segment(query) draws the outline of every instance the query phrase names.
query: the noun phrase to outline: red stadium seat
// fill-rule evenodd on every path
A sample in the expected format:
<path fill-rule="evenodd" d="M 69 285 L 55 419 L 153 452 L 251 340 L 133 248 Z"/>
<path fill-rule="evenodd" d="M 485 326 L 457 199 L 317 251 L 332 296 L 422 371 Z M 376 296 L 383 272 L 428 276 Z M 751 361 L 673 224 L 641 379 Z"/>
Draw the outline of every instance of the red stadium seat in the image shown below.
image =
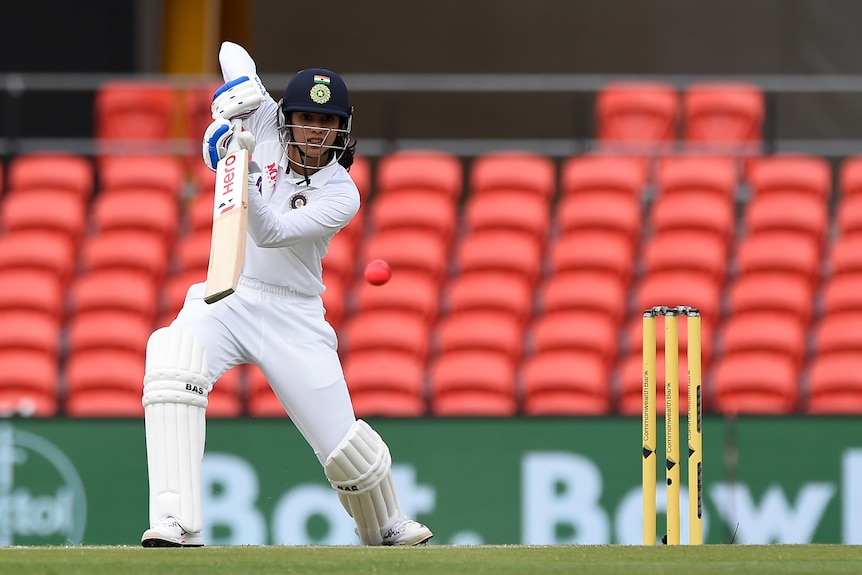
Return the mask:
<path fill-rule="evenodd" d="M 857 155 L 848 157 L 841 163 L 838 176 L 838 190 L 841 197 L 842 201 L 858 195 L 862 192 L 862 155 Z"/>
<path fill-rule="evenodd" d="M 8 194 L 34 190 L 54 190 L 67 192 L 85 204 L 94 192 L 94 178 L 92 162 L 87 158 L 79 155 L 56 152 L 46 153 L 19 154 L 11 160 L 8 167 Z"/>
<path fill-rule="evenodd" d="M 687 232 L 710 233 L 720 240 L 727 248 L 731 247 L 735 232 L 735 207 L 731 198 L 723 198 L 715 194 L 677 194 L 658 196 L 651 209 L 650 220 L 654 233 L 659 234 L 674 232 Z"/>
<path fill-rule="evenodd" d="M 515 368 L 507 358 L 497 353 L 485 351 L 460 351 L 440 355 L 430 366 L 431 398 L 431 412 L 437 417 L 464 416 L 513 416 L 517 411 L 518 406 L 515 391 Z"/>
<path fill-rule="evenodd" d="M 167 198 L 177 200 L 184 191 L 185 179 L 184 166 L 177 158 L 169 156 L 133 156 L 119 158 L 104 162 L 99 170 L 100 194 L 145 190 L 154 191 L 164 194 Z"/>
<path fill-rule="evenodd" d="M 460 240 L 455 247 L 457 265 L 459 273 L 494 272 L 516 275 L 525 278 L 530 284 L 534 284 L 540 275 L 542 262 L 541 251 L 544 246 L 515 233 L 500 231 L 489 231 L 469 235 Z"/>
<path fill-rule="evenodd" d="M 737 272 L 739 276 L 751 274 L 778 273 L 805 280 L 813 287 L 819 283 L 821 268 L 820 247 L 803 234 L 788 232 L 764 232 L 746 237 L 739 242 L 737 249 Z"/>
<path fill-rule="evenodd" d="M 762 133 L 765 116 L 765 101 L 763 90 L 755 84 L 743 83 L 701 82 L 688 85 L 683 91 L 683 106 L 684 138 L 689 142 L 711 143 L 727 145 L 751 142 L 759 142 L 762 138 Z"/>
<path fill-rule="evenodd" d="M 837 232 L 842 236 L 848 236 L 858 234 L 862 231 L 862 194 L 857 194 L 841 199 L 837 206 L 836 220 L 837 224 Z"/>
<path fill-rule="evenodd" d="M 661 197 L 668 197 L 680 194 L 688 195 L 692 194 L 701 197 L 708 195 L 715 196 L 732 203 L 735 198 L 740 176 L 735 161 L 729 157 L 685 155 L 683 156 L 669 156 L 661 158 L 658 163 L 656 180 L 657 194 Z"/>
<path fill-rule="evenodd" d="M 573 272 L 586 272 L 607 273 L 627 286 L 634 272 L 635 258 L 634 248 L 628 239 L 622 235 L 599 230 L 570 231 L 549 244 L 549 262 L 552 273 L 557 274 Z"/>
<path fill-rule="evenodd" d="M 32 189 L 24 193 L 8 195 L 2 205 L 2 225 L 6 233 L 18 232 L 26 230 L 40 231 L 59 234 L 75 246 L 80 239 L 85 228 L 87 215 L 85 203 L 67 191 L 52 189 Z"/>
<path fill-rule="evenodd" d="M 573 351 L 550 351 L 535 354 L 523 363 L 522 378 L 524 386 L 523 411 L 526 415 L 535 416 L 593 415 L 608 415 L 611 411 L 611 389 L 607 366 L 598 358 L 592 354 Z"/>
<path fill-rule="evenodd" d="M 681 107 L 679 95 L 675 87 L 669 84 L 654 82 L 615 82 L 604 85 L 597 94 L 596 105 L 597 138 L 604 143 L 621 144 L 629 144 L 623 149 L 644 152 L 653 149 L 656 144 L 672 142 L 677 136 L 677 123 L 680 117 Z"/>
<path fill-rule="evenodd" d="M 806 413 L 821 415 L 862 415 L 862 356 L 858 349 L 852 352 L 838 353 L 814 356 L 807 378 L 807 391 L 804 408 Z"/>
<path fill-rule="evenodd" d="M 438 193 L 455 203 L 463 196 L 464 186 L 463 166 L 457 156 L 444 152 L 429 150 L 411 150 L 391 153 L 384 156 L 378 163 L 376 173 L 377 199 L 386 195 L 404 192 L 409 195 L 419 191 Z"/>
<path fill-rule="evenodd" d="M 656 234 L 645 241 L 644 252 L 645 274 L 669 272 L 686 272 L 704 275 L 719 286 L 723 285 L 727 266 L 727 247 L 724 241 L 709 232 L 677 231 L 669 231 Z"/>
<path fill-rule="evenodd" d="M 76 314 L 69 319 L 67 327 L 67 344 L 69 353 L 73 353 L 102 349 L 117 349 L 144 356 L 148 339 L 153 330 L 153 321 L 138 314 L 112 310 L 96 310 Z"/>
<path fill-rule="evenodd" d="M 92 273 L 107 270 L 118 270 L 141 274 L 144 279 L 159 284 L 164 280 L 168 266 L 164 241 L 156 235 L 131 229 L 133 230 L 119 230 L 100 233 L 85 238 L 81 254 L 81 273 Z"/>
<path fill-rule="evenodd" d="M 825 203 L 829 198 L 832 188 L 832 177 L 830 165 L 826 159 L 814 156 L 796 155 L 775 155 L 759 159 L 752 165 L 748 178 L 753 198 L 763 197 L 767 195 L 778 194 L 785 198 L 793 196 L 811 196 Z"/>
<path fill-rule="evenodd" d="M 599 359 L 606 368 L 610 368 L 616 358 L 617 350 L 618 326 L 613 317 L 600 312 L 580 311 L 559 311 L 545 314 L 537 317 L 528 330 L 527 335 L 530 349 L 538 354 L 553 352 L 568 352 L 592 355 Z"/>
<path fill-rule="evenodd" d="M 768 352 L 750 352 L 746 353 L 736 353 L 721 359 L 717 362 L 713 376 L 713 385 L 712 400 L 714 404 L 714 411 L 730 415 L 745 414 L 779 415 L 795 413 L 799 408 L 799 389 L 798 372 L 792 358 Z"/>
<path fill-rule="evenodd" d="M 126 191 L 121 194 L 100 194 L 95 202 L 92 213 L 93 224 L 97 232 L 107 232 L 117 230 L 139 230 L 153 234 L 162 239 L 166 246 L 170 246 L 174 240 L 179 227 L 179 209 L 178 200 L 149 190 L 139 189 Z"/>
<path fill-rule="evenodd" d="M 66 380 L 67 392 L 65 404 L 65 413 L 72 417 L 143 417 L 144 410 L 141 401 L 143 378 L 145 371 L 145 358 L 143 354 L 113 349 L 96 349 L 70 354 L 66 369 Z"/>
<path fill-rule="evenodd" d="M 783 313 L 757 312 L 746 312 L 746 313 L 731 315 L 721 328 L 720 339 L 724 358 L 739 353 L 761 352 L 775 354 L 791 359 L 796 369 L 800 369 L 806 358 L 806 341 L 807 329 L 798 319 Z"/>
<path fill-rule="evenodd" d="M 61 326 L 59 321 L 50 315 L 30 310 L 7 309 L 0 312 L 0 350 L 6 351 L 23 350 L 36 351 L 57 358 L 60 350 L 61 338 Z"/>
<path fill-rule="evenodd" d="M 159 306 L 158 287 L 154 282 L 143 281 L 139 274 L 116 270 L 105 270 L 81 275 L 75 278 L 71 284 L 70 307 L 69 312 L 73 314 L 99 310 L 113 310 L 137 314 L 150 322 L 154 321 Z"/>
<path fill-rule="evenodd" d="M 862 273 L 862 235 L 851 235 L 847 236 L 840 236 L 832 243 L 829 255 L 829 276 L 832 278 L 846 274 L 858 274 Z"/>
<path fill-rule="evenodd" d="M 581 155 L 572 157 L 564 161 L 561 173 L 561 198 L 584 194 L 599 194 L 603 196 L 620 195 L 641 202 L 648 181 L 646 164 L 642 158 L 607 155 Z"/>
<path fill-rule="evenodd" d="M 380 286 L 375 286 L 364 282 L 357 284 L 353 292 L 356 313 L 362 313 L 383 310 L 394 310 L 416 315 L 430 326 L 437 318 L 439 306 L 439 289 L 437 285 L 425 276 L 414 274 L 405 273 L 394 275 L 388 283 Z"/>
<path fill-rule="evenodd" d="M 637 199 L 620 195 L 586 194 L 577 194 L 564 197 L 558 205 L 554 218 L 555 227 L 560 235 L 586 231 L 603 231 L 621 235 L 634 247 L 639 240 L 642 226 L 642 215 L 641 204 Z"/>
<path fill-rule="evenodd" d="M 441 285 L 447 274 L 449 265 L 448 255 L 446 247 L 435 235 L 420 231 L 406 230 L 393 230 L 393 231 L 377 234 L 366 240 L 360 250 L 360 256 L 363 261 L 368 262 L 375 259 L 383 259 L 390 265 L 393 277 L 402 273 L 416 273 L 425 276 L 436 284 Z"/>
<path fill-rule="evenodd" d="M 829 314 L 848 311 L 862 311 L 862 274 L 843 274 L 832 278 L 825 282 L 822 295 L 824 313 Z"/>
<path fill-rule="evenodd" d="M 456 275 L 445 288 L 442 295 L 446 312 L 453 313 L 468 311 L 490 311 L 511 315 L 522 326 L 526 324 L 532 313 L 532 289 L 526 278 L 521 278 L 510 274 L 491 272 L 476 272 Z"/>
<path fill-rule="evenodd" d="M 485 351 L 499 354 L 516 365 L 521 358 L 523 333 L 522 327 L 516 318 L 508 314 L 489 311 L 463 311 L 453 313 L 441 318 L 436 327 L 435 340 L 437 350 L 443 354 L 465 351 Z"/>
<path fill-rule="evenodd" d="M 550 217 L 549 203 L 544 199 L 532 193 L 520 191 L 499 191 L 481 193 L 470 197 L 467 201 L 463 217 L 465 233 L 475 233 L 503 231 L 521 235 L 539 244 L 543 244 L 549 227 Z"/>
<path fill-rule="evenodd" d="M 816 327 L 814 333 L 814 348 L 817 355 L 821 357 L 832 353 L 862 353 L 862 332 L 859 328 L 862 323 L 862 308 L 853 311 L 826 313 Z"/>
<path fill-rule="evenodd" d="M 170 139 L 174 111 L 176 107 L 175 96 L 172 86 L 166 82 L 154 81 L 120 80 L 106 82 L 97 89 L 94 106 L 94 132 L 97 139 L 102 140 L 104 147 L 102 151 L 114 154 L 118 152 L 133 153 L 147 152 L 154 153 L 162 151 L 156 147 L 149 147 L 139 144 L 164 142 Z M 138 141 L 139 145 L 131 145 L 131 141 Z"/>
<path fill-rule="evenodd" d="M 55 355 L 36 350 L 0 349 L 0 363 L 3 367 L 0 371 L 0 413 L 4 417 L 16 416 L 33 417 L 52 417 L 58 414 L 60 393 L 58 361 Z"/>
<path fill-rule="evenodd" d="M 63 317 L 65 310 L 63 287 L 52 273 L 35 270 L 17 269 L 19 270 L 8 270 L 0 272 L 0 312 L 13 311 L 30 311 L 47 315 L 55 321 L 59 322 Z"/>
<path fill-rule="evenodd" d="M 491 193 L 496 195 L 501 192 L 525 192 L 535 196 L 545 204 L 548 204 L 556 193 L 556 168 L 551 158 L 531 152 L 510 150 L 512 151 L 491 152 L 479 155 L 471 164 L 469 172 L 469 191 L 471 199 L 481 195 Z"/>
<path fill-rule="evenodd" d="M 449 246 L 454 236 L 457 224 L 456 204 L 450 196 L 435 191 L 418 191 L 404 194 L 383 194 L 372 203 L 370 218 L 370 223 L 375 233 L 383 233 L 393 230 L 416 230 L 425 231 L 438 237 L 444 245 Z"/>
<path fill-rule="evenodd" d="M 626 311 L 626 305 L 628 286 L 611 275 L 601 273 L 583 272 L 571 272 L 549 276 L 539 287 L 537 298 L 540 313 L 547 314 L 560 311 L 597 312 L 610 318 L 615 325 L 619 325 Z"/>
<path fill-rule="evenodd" d="M 400 310 L 378 310 L 359 313 L 347 318 L 341 333 L 342 347 L 349 353 L 368 350 L 386 350 L 402 352 L 411 355 L 420 360 L 425 360 L 429 351 L 430 328 L 426 320 L 413 313 L 406 313 Z"/>
<path fill-rule="evenodd" d="M 0 236 L 0 270 L 23 270 L 42 271 L 51 274 L 61 285 L 65 286 L 74 272 L 75 260 L 75 246 L 66 238 L 60 235 L 40 230 L 22 230 Z"/>
<path fill-rule="evenodd" d="M 350 391 L 354 409 L 358 417 L 382 416 L 387 417 L 418 417 L 424 415 L 427 410 L 424 379 L 424 362 L 410 355 L 386 351 L 379 351 L 350 353 L 344 361 L 344 372 Z"/>
<path fill-rule="evenodd" d="M 756 312 L 771 312 L 788 314 L 804 325 L 808 325 L 814 313 L 813 288 L 805 278 L 781 273 L 759 273 L 741 275 L 727 288 L 728 312 L 739 315 Z"/>
<path fill-rule="evenodd" d="M 208 268 L 212 235 L 210 230 L 202 230 L 179 237 L 174 247 L 174 257 L 178 274 L 194 270 L 201 271 L 205 274 Z"/>
<path fill-rule="evenodd" d="M 754 198 L 748 202 L 745 213 L 745 226 L 749 235 L 753 236 L 764 233 L 792 233 L 799 234 L 808 239 L 819 249 L 825 239 L 829 223 L 828 207 L 825 201 L 812 195 L 785 198 L 778 194 L 769 194 L 764 196 Z"/>

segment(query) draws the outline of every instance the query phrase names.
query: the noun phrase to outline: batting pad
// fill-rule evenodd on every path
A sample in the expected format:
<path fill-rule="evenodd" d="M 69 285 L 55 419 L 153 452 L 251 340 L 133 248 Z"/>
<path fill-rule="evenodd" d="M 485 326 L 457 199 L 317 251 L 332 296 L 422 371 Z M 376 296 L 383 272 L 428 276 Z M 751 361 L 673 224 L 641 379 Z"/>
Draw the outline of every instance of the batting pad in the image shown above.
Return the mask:
<path fill-rule="evenodd" d="M 331 484 L 337 491 L 341 503 L 356 522 L 358 535 L 364 545 L 380 545 L 383 540 L 382 535 L 402 514 L 392 477 L 390 452 L 380 436 L 364 420 L 357 420 L 337 448 L 329 455 L 324 466 L 325 473 Z"/>
<path fill-rule="evenodd" d="M 150 336 L 147 346 L 143 396 L 150 491 L 150 525 L 167 515 L 173 516 L 187 532 L 199 532 L 202 528 L 201 494 L 200 490 L 202 461 L 205 437 L 205 412 L 207 405 L 207 364 L 204 347 L 193 334 L 176 328 L 166 327 L 156 331 Z"/>

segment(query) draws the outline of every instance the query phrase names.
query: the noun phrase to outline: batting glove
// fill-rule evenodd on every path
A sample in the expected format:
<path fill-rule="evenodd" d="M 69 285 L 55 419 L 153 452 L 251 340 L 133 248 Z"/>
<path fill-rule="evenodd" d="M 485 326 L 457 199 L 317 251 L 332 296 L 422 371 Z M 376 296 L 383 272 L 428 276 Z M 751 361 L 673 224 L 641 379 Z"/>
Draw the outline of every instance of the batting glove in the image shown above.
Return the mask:
<path fill-rule="evenodd" d="M 227 119 L 246 118 L 254 112 L 266 98 L 267 93 L 258 76 L 243 76 L 221 86 L 214 92 L 211 109 L 213 117 Z"/>
<path fill-rule="evenodd" d="M 202 146 L 202 155 L 205 163 L 210 170 L 216 171 L 219 160 L 226 156 L 230 144 L 234 135 L 234 131 L 231 122 L 218 118 L 209 125 L 204 134 Z M 256 140 L 251 132 L 244 130 L 237 134 L 237 143 L 240 148 L 245 149 L 251 154 L 255 150 Z"/>

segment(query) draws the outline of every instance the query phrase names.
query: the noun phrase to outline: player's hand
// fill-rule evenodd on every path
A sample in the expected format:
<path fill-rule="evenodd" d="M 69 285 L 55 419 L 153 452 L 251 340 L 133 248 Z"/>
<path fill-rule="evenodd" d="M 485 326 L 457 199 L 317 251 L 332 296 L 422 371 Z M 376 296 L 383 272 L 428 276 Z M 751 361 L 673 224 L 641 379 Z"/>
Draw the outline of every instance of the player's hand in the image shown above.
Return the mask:
<path fill-rule="evenodd" d="M 233 134 L 233 129 L 231 123 L 227 120 L 219 118 L 213 121 L 207 128 L 203 137 L 202 150 L 203 159 L 209 169 L 216 171 L 219 160 L 225 157 L 227 153 L 227 149 Z"/>
<path fill-rule="evenodd" d="M 208 127 L 204 134 L 202 146 L 202 155 L 205 163 L 211 170 L 216 171 L 218 162 L 227 155 L 228 148 L 234 135 L 233 125 L 228 121 L 220 118 L 214 120 Z M 252 132 L 244 130 L 237 135 L 237 143 L 240 148 L 245 149 L 251 154 L 254 150 L 256 142 Z"/>
<path fill-rule="evenodd" d="M 254 112 L 266 98 L 267 93 L 258 76 L 243 76 L 223 85 L 214 92 L 211 109 L 213 118 L 220 118 L 228 120 L 238 118 L 242 119 L 246 118 Z"/>

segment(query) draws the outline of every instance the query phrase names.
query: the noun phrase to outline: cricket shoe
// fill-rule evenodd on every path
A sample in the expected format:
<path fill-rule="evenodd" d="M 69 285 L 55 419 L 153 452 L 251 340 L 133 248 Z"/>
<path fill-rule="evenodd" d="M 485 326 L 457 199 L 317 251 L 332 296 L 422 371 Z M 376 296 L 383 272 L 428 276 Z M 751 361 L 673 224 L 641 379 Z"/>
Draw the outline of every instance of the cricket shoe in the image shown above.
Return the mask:
<path fill-rule="evenodd" d="M 433 534 L 427 526 L 405 516 L 401 516 L 385 533 L 383 537 L 382 545 L 387 546 L 414 546 L 425 545 L 432 538 Z"/>
<path fill-rule="evenodd" d="M 204 546 L 203 537 L 198 533 L 192 533 L 188 532 L 178 523 L 176 519 L 170 516 L 166 516 L 161 519 L 153 526 L 144 532 L 142 538 L 141 543 L 143 547 L 200 547 Z"/>

